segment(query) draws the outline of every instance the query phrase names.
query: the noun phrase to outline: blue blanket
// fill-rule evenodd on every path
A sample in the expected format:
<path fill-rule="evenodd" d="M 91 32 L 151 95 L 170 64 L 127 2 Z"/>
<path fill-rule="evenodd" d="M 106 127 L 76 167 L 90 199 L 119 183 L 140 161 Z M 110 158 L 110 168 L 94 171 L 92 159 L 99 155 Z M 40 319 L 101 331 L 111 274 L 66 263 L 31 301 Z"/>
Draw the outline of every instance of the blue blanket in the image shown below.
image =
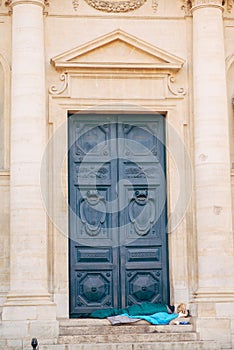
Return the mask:
<path fill-rule="evenodd" d="M 127 314 L 123 314 L 120 316 L 128 316 L 129 318 L 133 318 L 142 319 L 147 321 L 154 325 L 164 325 L 169 324 L 170 321 L 178 317 L 178 314 L 169 314 L 165 312 L 158 312 L 151 315 L 141 315 L 131 316 Z"/>

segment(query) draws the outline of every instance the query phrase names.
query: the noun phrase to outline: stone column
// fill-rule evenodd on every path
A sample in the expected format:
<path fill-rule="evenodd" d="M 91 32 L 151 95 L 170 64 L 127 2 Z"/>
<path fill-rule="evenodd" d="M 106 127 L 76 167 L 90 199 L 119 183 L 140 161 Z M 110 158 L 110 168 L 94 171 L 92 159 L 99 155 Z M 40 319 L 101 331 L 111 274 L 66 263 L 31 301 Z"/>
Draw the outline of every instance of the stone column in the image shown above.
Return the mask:
<path fill-rule="evenodd" d="M 233 242 L 231 200 L 230 167 L 229 128 L 227 102 L 224 42 L 223 22 L 222 13 L 223 9 L 222 0 L 194 0 L 192 9 L 193 19 L 193 63 L 194 95 L 195 175 L 197 239 L 198 267 L 198 288 L 195 296 L 198 300 L 221 301 L 233 300 L 234 282 L 233 257 Z"/>
<path fill-rule="evenodd" d="M 39 320 L 55 318 L 54 306 L 51 302 L 48 290 L 47 244 L 47 231 L 46 214 L 42 201 L 40 187 L 40 172 L 42 156 L 45 150 L 46 134 L 45 65 L 44 40 L 44 20 L 43 16 L 44 0 L 12 0 L 10 4 L 12 8 L 12 58 L 11 133 L 10 191 L 11 234 L 10 275 L 10 291 L 3 309 L 2 320 Z"/>

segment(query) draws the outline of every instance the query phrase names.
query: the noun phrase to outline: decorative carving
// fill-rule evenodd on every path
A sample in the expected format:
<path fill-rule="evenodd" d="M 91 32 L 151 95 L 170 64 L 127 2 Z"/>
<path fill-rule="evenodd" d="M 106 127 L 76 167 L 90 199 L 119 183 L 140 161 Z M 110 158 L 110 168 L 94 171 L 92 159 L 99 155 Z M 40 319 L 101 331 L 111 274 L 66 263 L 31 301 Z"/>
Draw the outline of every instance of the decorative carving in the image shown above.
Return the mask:
<path fill-rule="evenodd" d="M 128 258 L 128 262 L 132 262 L 148 261 L 155 262 L 155 261 L 159 262 L 160 260 L 160 249 L 159 247 L 149 248 L 142 248 L 141 246 L 141 250 L 134 248 L 128 250 L 128 255 L 127 253 Z"/>
<path fill-rule="evenodd" d="M 144 301 L 152 302 L 159 293 L 159 279 L 149 272 L 141 273 L 139 272 L 134 275 L 134 277 L 130 279 L 129 284 L 130 293 L 132 298 L 137 302 Z"/>
<path fill-rule="evenodd" d="M 79 0 L 73 0 L 72 2 L 74 10 L 77 11 L 77 10 L 79 6 Z"/>
<path fill-rule="evenodd" d="M 64 82 L 61 88 L 59 89 L 54 85 L 49 88 L 49 93 L 52 95 L 59 95 L 65 91 L 68 85 L 68 78 L 67 73 L 64 73 L 60 75 L 60 79 L 63 83 Z"/>
<path fill-rule="evenodd" d="M 234 2 L 234 0 L 227 0 L 227 11 L 230 13 L 232 10 Z"/>
<path fill-rule="evenodd" d="M 152 8 L 154 13 L 156 13 L 158 8 L 158 0 L 152 0 Z"/>
<path fill-rule="evenodd" d="M 106 142 L 108 135 L 110 131 L 110 127 L 106 128 L 104 126 L 100 125 L 99 126 L 91 128 L 86 131 L 81 128 L 77 129 L 76 146 L 76 154 L 79 156 L 87 154 L 91 155 L 97 154 L 99 157 L 101 154 L 108 157 L 110 145 L 110 142 Z M 99 175 L 100 177 L 102 172 L 106 172 L 101 167 L 100 169 Z"/>
<path fill-rule="evenodd" d="M 125 171 L 126 176 L 130 179 L 131 178 L 155 178 L 155 175 L 157 171 L 157 168 L 155 167 L 150 167 L 144 168 L 140 167 L 137 165 L 133 166 L 133 165 L 131 166 L 126 168 Z"/>
<path fill-rule="evenodd" d="M 105 275 L 101 273 L 88 273 L 80 282 L 80 294 L 82 298 L 87 302 L 85 303 L 91 303 L 95 302 L 98 303 L 102 303 L 110 293 L 110 280 L 103 276 Z"/>
<path fill-rule="evenodd" d="M 125 146 L 125 154 L 128 158 L 131 155 L 135 155 L 140 156 L 149 155 L 150 153 L 156 156 L 157 154 L 157 143 L 156 138 L 152 137 L 152 133 L 147 130 L 143 128 L 134 126 L 129 124 L 124 124 L 123 129 L 126 141 Z M 132 140 L 134 140 L 134 144 L 133 145 Z"/>
<path fill-rule="evenodd" d="M 224 6 L 227 2 L 227 9 L 230 13 L 234 2 L 234 0 L 182 0 L 183 4 L 181 7 L 182 10 L 184 10 L 186 15 L 190 15 L 191 14 L 191 10 L 193 6 L 202 5 L 215 5 Z"/>
<path fill-rule="evenodd" d="M 136 190 L 134 196 L 131 201 L 129 205 L 129 218 L 132 223 L 134 226 L 135 231 L 139 236 L 143 236 L 147 234 L 151 228 L 153 223 L 155 219 L 155 209 L 154 205 L 153 200 L 148 198 L 148 191 L 146 190 Z"/>
<path fill-rule="evenodd" d="M 186 95 L 186 92 L 184 88 L 178 88 L 177 91 L 174 90 L 171 84 L 175 82 L 176 79 L 175 78 L 172 74 L 168 74 L 168 77 L 167 82 L 168 88 L 171 93 L 176 96 L 182 96 Z"/>
<path fill-rule="evenodd" d="M 6 0 L 5 2 L 5 6 L 8 7 L 10 7 L 10 12 L 11 10 L 12 0 Z"/>
<path fill-rule="evenodd" d="M 127 12 L 135 10 L 141 7 L 148 0 L 131 0 L 115 1 L 111 1 L 103 0 L 105 1 L 99 0 L 85 0 L 89 5 L 98 10 L 106 12 L 112 12 L 116 13 Z"/>
<path fill-rule="evenodd" d="M 81 179 L 96 179 L 105 180 L 109 178 L 109 167 L 104 165 L 100 168 L 99 166 L 83 166 L 82 164 L 82 167 L 76 169 L 76 177 L 78 180 Z"/>
<path fill-rule="evenodd" d="M 93 250 L 92 248 L 86 247 L 78 247 L 76 248 L 77 252 L 77 262 L 82 263 L 92 263 L 93 261 L 98 262 L 104 262 L 111 263 L 111 253 L 110 249 L 100 248 L 96 249 L 98 250 Z M 108 278 L 107 274 L 106 275 Z"/>
<path fill-rule="evenodd" d="M 181 7 L 182 10 L 184 10 L 186 15 L 190 15 L 191 14 L 190 10 L 191 12 L 192 4 L 192 0 L 183 0 L 183 5 Z"/>
<path fill-rule="evenodd" d="M 86 233 L 90 236 L 97 236 L 101 229 L 101 225 L 105 222 L 106 216 L 106 207 L 104 198 L 100 196 L 100 194 L 95 190 L 89 190 L 86 195 L 83 199 L 80 205 L 80 214 L 81 220 L 84 225 Z"/>

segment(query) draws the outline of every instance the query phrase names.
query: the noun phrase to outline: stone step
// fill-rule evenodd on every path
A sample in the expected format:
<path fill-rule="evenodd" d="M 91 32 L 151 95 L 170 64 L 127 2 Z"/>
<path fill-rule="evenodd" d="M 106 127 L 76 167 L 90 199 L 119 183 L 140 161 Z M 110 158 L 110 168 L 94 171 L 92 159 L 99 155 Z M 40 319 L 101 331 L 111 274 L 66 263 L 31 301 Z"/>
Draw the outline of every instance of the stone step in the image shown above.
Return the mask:
<path fill-rule="evenodd" d="M 143 333 L 141 334 L 154 333 L 185 333 L 193 331 L 193 327 L 191 324 L 187 325 L 170 325 L 162 326 L 164 325 L 157 326 L 146 324 L 139 324 L 141 325 L 136 324 L 132 325 L 102 326 L 99 325 L 95 326 L 77 326 L 73 325 L 67 326 L 60 326 L 59 331 L 60 336 L 69 335 L 94 335 L 117 334 L 125 334 L 123 333 L 132 334 L 136 334 Z"/>
<path fill-rule="evenodd" d="M 81 319 L 59 319 L 59 323 L 60 327 L 82 327 L 101 326 L 106 326 L 113 327 L 110 322 L 106 319 L 98 319 L 88 318 L 90 319 L 84 318 L 85 319 L 79 318 Z M 123 326 L 130 325 L 139 326 L 146 325 L 150 325 L 147 321 L 143 320 L 139 320 L 138 322 L 131 324 L 123 324 Z M 178 320 L 183 321 L 187 321 L 191 323 L 192 325 L 193 321 L 193 317 L 188 317 L 190 318 L 181 318 Z M 170 327 L 170 325 L 159 325 L 159 327 Z M 184 326 L 185 325 L 180 325 L 180 327 Z M 175 325 L 172 326 L 175 327 Z"/>
<path fill-rule="evenodd" d="M 59 344 L 72 344 L 89 343 L 93 343 L 97 344 L 102 343 L 137 343 L 164 342 L 172 342 L 189 341 L 193 341 L 197 340 L 197 333 L 193 332 L 175 333 L 157 333 L 159 332 L 151 333 L 145 333 L 147 334 L 139 333 L 129 334 L 125 332 L 120 334 L 116 333 L 117 334 L 99 334 L 77 335 L 69 335 L 59 336 L 59 341 L 58 339 Z"/>
<path fill-rule="evenodd" d="M 219 346 L 216 342 L 210 341 L 183 341 L 179 342 L 165 342 L 147 343 L 149 342 L 141 343 L 136 342 L 132 343 L 124 343 L 100 344 L 93 343 L 87 344 L 68 344 L 44 345 L 40 345 L 40 350 L 220 350 Z"/>

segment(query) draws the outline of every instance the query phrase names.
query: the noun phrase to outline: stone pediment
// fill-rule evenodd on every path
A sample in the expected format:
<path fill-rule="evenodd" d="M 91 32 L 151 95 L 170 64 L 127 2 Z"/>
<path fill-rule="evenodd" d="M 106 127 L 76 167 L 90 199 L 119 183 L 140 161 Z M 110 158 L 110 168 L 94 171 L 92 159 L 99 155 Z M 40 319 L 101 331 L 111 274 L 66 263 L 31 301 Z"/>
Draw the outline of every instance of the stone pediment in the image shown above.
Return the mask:
<path fill-rule="evenodd" d="M 174 55 L 156 47 L 121 30 L 117 30 L 85 44 L 61 54 L 51 59 L 51 63 L 57 68 L 64 71 L 70 71 L 79 68 L 125 68 L 129 69 L 133 68 L 148 69 L 154 69 L 166 71 L 177 71 L 183 66 L 184 60 Z"/>

